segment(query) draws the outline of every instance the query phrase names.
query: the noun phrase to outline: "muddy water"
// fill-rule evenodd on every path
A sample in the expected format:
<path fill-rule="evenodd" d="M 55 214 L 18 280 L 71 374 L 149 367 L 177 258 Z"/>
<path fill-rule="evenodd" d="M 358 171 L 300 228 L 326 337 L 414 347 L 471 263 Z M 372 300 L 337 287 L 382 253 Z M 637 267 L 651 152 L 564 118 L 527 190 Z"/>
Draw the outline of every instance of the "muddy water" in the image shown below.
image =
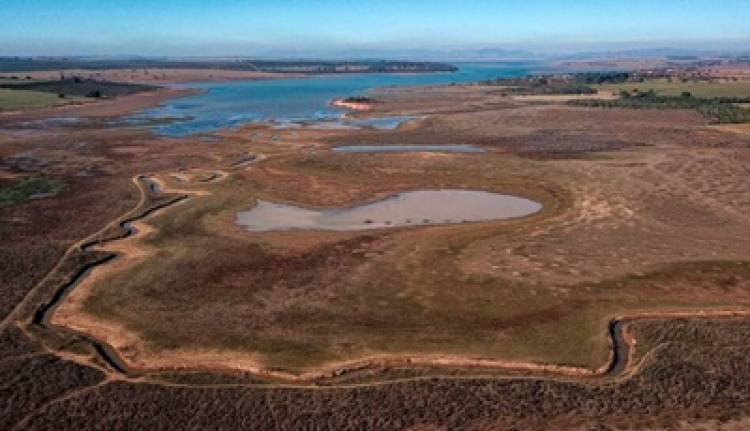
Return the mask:
<path fill-rule="evenodd" d="M 534 201 L 518 197 L 481 191 L 457 190 L 427 190 L 401 193 L 383 200 L 354 207 L 319 210 L 303 208 L 260 200 L 255 208 L 237 214 L 236 223 L 251 231 L 267 231 L 300 229 L 323 230 L 357 230 L 395 227 L 472 222 L 507 219 L 526 216 L 538 212 L 543 206 Z"/>

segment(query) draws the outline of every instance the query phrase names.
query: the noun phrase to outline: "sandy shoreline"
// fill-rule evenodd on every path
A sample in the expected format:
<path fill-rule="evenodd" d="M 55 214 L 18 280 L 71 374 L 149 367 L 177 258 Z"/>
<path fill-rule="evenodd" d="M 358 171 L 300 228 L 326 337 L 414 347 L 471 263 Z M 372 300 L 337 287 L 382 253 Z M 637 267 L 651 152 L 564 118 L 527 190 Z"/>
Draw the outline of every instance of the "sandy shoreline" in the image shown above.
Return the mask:
<path fill-rule="evenodd" d="M 331 103 L 332 106 L 350 109 L 356 111 L 369 111 L 373 109 L 372 103 L 346 101 L 345 99 L 334 99 Z"/>

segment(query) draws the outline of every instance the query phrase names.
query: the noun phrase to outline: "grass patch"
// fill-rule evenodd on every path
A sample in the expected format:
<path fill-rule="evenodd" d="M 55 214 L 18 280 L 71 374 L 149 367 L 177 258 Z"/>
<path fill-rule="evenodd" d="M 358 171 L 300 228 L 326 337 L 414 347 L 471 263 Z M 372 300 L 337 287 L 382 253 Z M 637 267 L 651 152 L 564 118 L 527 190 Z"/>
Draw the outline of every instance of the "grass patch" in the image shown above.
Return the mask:
<path fill-rule="evenodd" d="M 596 87 L 602 91 L 607 92 L 619 93 L 623 91 L 629 92 L 633 92 L 637 90 L 643 92 L 651 90 L 661 96 L 679 96 L 684 92 L 689 92 L 694 96 L 700 98 L 745 97 L 750 97 L 750 81 L 724 82 L 710 82 L 706 81 L 692 82 L 683 82 L 678 80 L 656 79 L 643 82 L 626 82 L 622 83 L 597 85 Z"/>
<path fill-rule="evenodd" d="M 93 80 L 91 79 L 71 78 L 62 80 L 9 83 L 0 83 L 0 87 L 16 90 L 23 90 L 47 93 L 52 93 L 59 98 L 61 94 L 67 97 L 71 96 L 78 97 L 98 98 L 103 97 L 114 97 L 148 91 L 156 89 L 154 86 Z"/>
<path fill-rule="evenodd" d="M 61 98 L 59 95 L 47 92 L 24 90 L 17 90 L 4 88 L 0 88 L 0 110 L 9 110 L 52 107 L 77 102 L 79 98 L 69 97 Z"/>
<path fill-rule="evenodd" d="M 8 187 L 0 188 L 0 208 L 7 206 L 18 204 L 33 198 L 57 194 L 64 186 L 64 184 L 56 180 L 43 177 L 29 177 L 12 186 Z"/>

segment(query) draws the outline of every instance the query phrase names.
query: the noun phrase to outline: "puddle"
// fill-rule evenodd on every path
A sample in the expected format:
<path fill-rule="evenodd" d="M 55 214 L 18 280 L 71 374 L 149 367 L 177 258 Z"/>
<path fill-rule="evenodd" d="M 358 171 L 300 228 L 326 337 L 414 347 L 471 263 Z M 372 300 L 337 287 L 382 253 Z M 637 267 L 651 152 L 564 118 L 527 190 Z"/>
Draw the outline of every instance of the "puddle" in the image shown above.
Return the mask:
<path fill-rule="evenodd" d="M 413 116 L 388 116 L 384 117 L 380 117 L 365 119 L 359 119 L 345 120 L 344 122 L 359 128 L 372 128 L 380 130 L 395 130 L 403 123 L 407 122 L 416 118 Z"/>
<path fill-rule="evenodd" d="M 260 200 L 255 208 L 237 214 L 236 223 L 251 231 L 267 231 L 300 229 L 323 230 L 358 230 L 394 227 L 434 225 L 509 219 L 526 216 L 538 212 L 543 207 L 540 203 L 524 198 L 481 191 L 459 190 L 426 190 L 401 193 L 383 200 L 353 207 L 318 210 L 303 208 Z"/>
<path fill-rule="evenodd" d="M 16 127 L 23 129 L 45 129 L 63 127 L 71 127 L 78 126 L 86 122 L 84 119 L 77 117 L 50 117 L 47 118 L 16 123 Z"/>
<path fill-rule="evenodd" d="M 350 145 L 334 147 L 332 151 L 340 153 L 367 153 L 390 152 L 433 152 L 456 153 L 484 153 L 487 151 L 482 148 L 464 144 L 457 144 L 455 145 Z"/>

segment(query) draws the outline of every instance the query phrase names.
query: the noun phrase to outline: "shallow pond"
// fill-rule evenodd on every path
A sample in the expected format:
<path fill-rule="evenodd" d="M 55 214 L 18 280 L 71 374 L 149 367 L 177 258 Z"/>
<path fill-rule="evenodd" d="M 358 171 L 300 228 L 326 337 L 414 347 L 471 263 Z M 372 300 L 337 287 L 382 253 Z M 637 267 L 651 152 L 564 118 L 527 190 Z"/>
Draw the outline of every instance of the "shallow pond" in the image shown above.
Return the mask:
<path fill-rule="evenodd" d="M 334 147 L 332 151 L 340 153 L 367 153 L 390 152 L 432 152 L 455 153 L 482 153 L 487 152 L 483 148 L 465 144 L 456 144 L 454 145 L 350 145 Z"/>
<path fill-rule="evenodd" d="M 543 207 L 540 203 L 524 198 L 481 191 L 459 190 L 426 190 L 401 193 L 382 200 L 353 207 L 316 210 L 259 200 L 257 206 L 250 210 L 238 213 L 235 222 L 251 231 L 267 231 L 300 229 L 323 230 L 356 230 L 410 226 L 472 222 L 508 219 L 526 216 L 538 212 Z"/>
<path fill-rule="evenodd" d="M 273 129 L 289 129 L 305 127 L 322 130 L 350 130 L 366 128 L 370 128 L 380 130 L 396 130 L 401 124 L 418 117 L 410 116 L 386 116 L 363 119 L 352 119 L 343 117 L 337 120 L 303 121 L 296 122 L 292 121 L 275 121 Z"/>
<path fill-rule="evenodd" d="M 63 127 L 75 127 L 81 125 L 89 120 L 78 117 L 50 117 L 36 120 L 24 121 L 17 123 L 13 126 L 23 129 L 45 129 Z"/>

